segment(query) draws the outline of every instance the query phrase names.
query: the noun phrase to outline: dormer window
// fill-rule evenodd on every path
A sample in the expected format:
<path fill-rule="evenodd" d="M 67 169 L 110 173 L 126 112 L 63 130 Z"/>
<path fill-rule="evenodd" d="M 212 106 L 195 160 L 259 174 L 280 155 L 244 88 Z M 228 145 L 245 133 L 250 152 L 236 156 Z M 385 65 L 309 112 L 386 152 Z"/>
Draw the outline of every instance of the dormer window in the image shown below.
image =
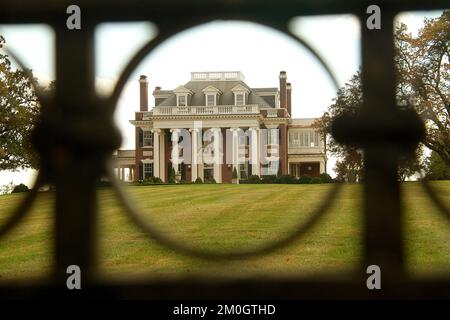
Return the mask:
<path fill-rule="evenodd" d="M 178 95 L 177 100 L 177 106 L 187 106 L 187 95 Z"/>
<path fill-rule="evenodd" d="M 213 86 L 210 85 L 206 87 L 201 91 L 205 94 L 205 105 L 208 106 L 216 106 L 217 104 L 219 95 L 223 94 L 222 93 L 219 89 Z"/>
<path fill-rule="evenodd" d="M 176 97 L 176 102 L 178 107 L 183 107 L 188 106 L 188 97 L 192 95 L 193 93 L 192 91 L 183 86 L 178 86 L 173 92 L 175 93 Z"/>
<path fill-rule="evenodd" d="M 238 106 L 242 106 L 246 104 L 246 97 L 247 99 L 250 92 L 249 88 L 244 85 L 240 84 L 239 84 L 232 88 L 232 91 L 234 95 L 234 104 Z"/>
<path fill-rule="evenodd" d="M 245 105 L 245 93 L 236 93 L 235 96 L 235 105 L 240 106 Z"/>
<path fill-rule="evenodd" d="M 216 104 L 216 94 L 207 94 L 206 97 L 206 106 L 215 106 Z"/>

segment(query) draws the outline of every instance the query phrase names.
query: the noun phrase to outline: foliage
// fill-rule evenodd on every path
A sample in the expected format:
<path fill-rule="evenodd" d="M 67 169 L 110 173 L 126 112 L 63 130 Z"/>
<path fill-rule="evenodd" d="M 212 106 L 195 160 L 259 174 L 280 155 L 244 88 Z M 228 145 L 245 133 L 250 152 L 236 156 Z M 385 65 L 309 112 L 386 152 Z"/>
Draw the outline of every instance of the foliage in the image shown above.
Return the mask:
<path fill-rule="evenodd" d="M 237 171 L 235 166 L 233 169 L 232 175 L 232 179 L 237 179 L 238 177 Z"/>
<path fill-rule="evenodd" d="M 403 24 L 398 27 L 395 33 L 396 55 L 395 63 L 399 79 L 397 91 L 397 99 L 400 104 L 413 106 L 425 122 L 427 134 L 422 143 L 428 148 L 438 153 L 446 164 L 450 167 L 450 45 L 450 10 L 446 10 L 440 17 L 433 19 L 424 19 L 424 25 L 415 36 L 407 32 L 407 26 Z"/>
<path fill-rule="evenodd" d="M 0 195 L 4 194 L 8 194 L 12 193 L 13 190 L 15 186 L 12 180 L 10 183 L 0 186 Z"/>
<path fill-rule="evenodd" d="M 429 180 L 449 180 L 450 178 L 450 166 L 446 165 L 442 158 L 440 156 L 437 152 L 433 151 L 429 157 L 426 162 L 426 172 L 427 170 L 426 178 Z"/>
<path fill-rule="evenodd" d="M 277 183 L 288 184 L 293 184 L 297 182 L 297 179 L 291 175 L 282 175 L 277 178 Z"/>
<path fill-rule="evenodd" d="M 413 108 L 425 121 L 427 134 L 421 143 L 430 149 L 438 153 L 446 164 L 450 166 L 450 50 L 450 11 L 446 10 L 438 19 L 425 19 L 423 28 L 414 36 L 407 32 L 407 26 L 402 24 L 396 28 L 394 40 L 395 48 L 395 65 L 398 81 L 396 93 L 398 104 L 404 108 Z M 332 120 L 338 116 L 345 114 L 355 115 L 360 112 L 363 102 L 361 74 L 359 70 L 345 86 L 339 89 L 335 98 L 325 114 L 314 123 L 315 127 L 323 134 L 327 136 L 328 151 L 340 159 L 336 164 L 335 170 L 338 180 L 354 182 L 362 178 L 363 174 L 362 170 L 363 166 L 362 157 L 358 156 L 359 151 L 353 147 L 338 145 L 330 134 Z M 403 180 L 418 171 L 422 168 L 422 150 L 420 146 L 413 155 L 404 156 L 400 161 L 399 170 L 399 179 Z"/>
<path fill-rule="evenodd" d="M 326 173 L 322 173 L 322 175 L 321 173 L 319 177 L 321 182 L 322 183 L 333 183 L 334 181 L 332 177 L 328 174 Z"/>
<path fill-rule="evenodd" d="M 302 176 L 298 179 L 298 183 L 303 184 L 307 184 L 311 183 L 312 177 L 308 175 L 304 175 Z"/>
<path fill-rule="evenodd" d="M 195 184 L 203 184 L 203 179 L 202 181 L 201 177 L 197 177 L 195 181 Z"/>
<path fill-rule="evenodd" d="M 247 179 L 248 183 L 257 184 L 258 184 L 262 183 L 261 178 L 257 175 L 252 175 Z"/>
<path fill-rule="evenodd" d="M 262 179 L 262 183 L 268 184 L 272 184 L 277 183 L 277 176 L 275 175 L 264 175 Z"/>
<path fill-rule="evenodd" d="M 25 192 L 29 191 L 29 189 L 26 185 L 21 183 L 22 184 L 16 185 L 12 191 L 12 193 L 18 193 Z"/>
<path fill-rule="evenodd" d="M 176 183 L 176 176 L 175 169 L 172 167 L 170 171 L 169 179 L 169 183 Z"/>
<path fill-rule="evenodd" d="M 32 75 L 31 70 L 14 70 L 7 55 L 0 54 L 0 161 L 0 170 L 15 170 L 27 168 L 38 168 L 38 158 L 32 147 L 30 139 L 32 128 L 37 124 L 40 107 L 32 86 L 37 84 L 36 80 Z"/>
<path fill-rule="evenodd" d="M 423 153 L 423 148 L 420 144 L 412 154 L 404 154 L 399 158 L 400 164 L 397 173 L 400 181 L 405 181 L 409 177 L 417 173 L 417 172 L 421 172 L 424 168 L 424 164 L 422 163 Z"/>
<path fill-rule="evenodd" d="M 214 178 L 208 178 L 210 179 L 205 179 L 205 181 L 204 182 L 208 184 L 216 184 L 216 182 Z"/>
<path fill-rule="evenodd" d="M 320 177 L 312 177 L 310 183 L 313 184 L 318 184 L 322 183 L 322 181 Z"/>
<path fill-rule="evenodd" d="M 362 155 L 360 151 L 355 149 L 351 149 L 349 148 L 341 161 L 337 161 L 335 165 L 334 171 L 337 173 L 336 180 L 340 182 L 348 182 L 352 183 L 361 181 L 363 172 L 363 166 Z"/>
<path fill-rule="evenodd" d="M 156 177 L 150 176 L 152 177 L 148 177 L 140 182 L 140 185 L 148 185 L 157 184 L 161 184 L 165 183 L 158 177 Z"/>

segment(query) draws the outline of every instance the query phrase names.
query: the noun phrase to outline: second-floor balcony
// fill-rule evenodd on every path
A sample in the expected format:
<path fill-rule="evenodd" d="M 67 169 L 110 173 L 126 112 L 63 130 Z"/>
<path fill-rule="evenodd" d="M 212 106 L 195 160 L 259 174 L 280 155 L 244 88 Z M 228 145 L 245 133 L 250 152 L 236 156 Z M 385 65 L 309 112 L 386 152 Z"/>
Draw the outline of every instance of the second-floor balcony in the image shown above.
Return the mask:
<path fill-rule="evenodd" d="M 260 113 L 260 109 L 258 105 L 254 104 L 255 105 L 245 105 L 241 106 L 233 105 L 203 106 L 160 106 L 154 107 L 151 113 L 154 116 L 160 116 L 183 115 L 217 115 L 248 114 L 255 114 L 255 115 Z"/>

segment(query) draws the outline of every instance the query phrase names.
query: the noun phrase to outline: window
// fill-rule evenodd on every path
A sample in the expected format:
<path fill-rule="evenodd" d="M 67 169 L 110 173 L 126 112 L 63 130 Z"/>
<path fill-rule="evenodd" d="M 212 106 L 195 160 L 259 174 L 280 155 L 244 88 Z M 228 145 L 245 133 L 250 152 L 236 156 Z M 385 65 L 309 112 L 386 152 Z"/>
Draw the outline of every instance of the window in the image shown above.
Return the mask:
<path fill-rule="evenodd" d="M 187 102 L 186 95 L 179 95 L 177 98 L 177 104 L 178 102 L 177 106 L 186 106 L 187 104 Z"/>
<path fill-rule="evenodd" d="M 147 130 L 148 131 L 143 131 L 143 145 L 144 147 L 153 146 L 153 134 L 152 132 Z"/>
<path fill-rule="evenodd" d="M 235 104 L 239 106 L 241 105 L 245 105 L 245 94 L 243 93 L 236 93 L 235 96 Z"/>
<path fill-rule="evenodd" d="M 214 179 L 214 169 L 213 165 L 209 164 L 205 164 L 204 167 L 204 181 L 210 181 Z"/>
<path fill-rule="evenodd" d="M 216 104 L 216 95 L 214 94 L 207 94 L 206 97 L 206 106 L 215 106 Z"/>
<path fill-rule="evenodd" d="M 153 177 L 153 163 L 144 163 L 143 166 L 143 175 L 144 179 L 146 179 L 152 177 Z"/>
<path fill-rule="evenodd" d="M 318 133 L 314 131 L 305 131 L 301 132 L 297 131 L 298 132 L 294 131 L 289 133 L 289 145 L 292 147 L 318 147 L 319 145 L 319 133 Z"/>

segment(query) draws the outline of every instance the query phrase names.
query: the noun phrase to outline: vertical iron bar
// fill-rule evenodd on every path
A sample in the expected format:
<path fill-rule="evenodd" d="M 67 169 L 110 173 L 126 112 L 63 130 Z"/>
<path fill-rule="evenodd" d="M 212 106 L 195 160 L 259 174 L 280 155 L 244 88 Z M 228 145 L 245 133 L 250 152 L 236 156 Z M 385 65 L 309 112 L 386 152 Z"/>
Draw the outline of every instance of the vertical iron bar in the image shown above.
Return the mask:
<path fill-rule="evenodd" d="M 400 190 L 397 178 L 397 159 L 396 146 L 389 141 L 385 141 L 382 145 L 376 144 L 368 145 L 364 151 L 365 172 L 364 195 L 364 269 L 369 265 L 379 265 L 383 274 L 397 274 L 402 271 L 404 262 L 402 240 Z M 376 115 L 388 114 L 395 111 L 395 87 L 396 83 L 394 69 L 393 24 L 394 13 L 382 11 L 381 30 L 369 30 L 366 26 L 365 19 L 362 20 L 362 53 L 363 65 L 362 74 L 364 98 L 363 113 Z"/>
<path fill-rule="evenodd" d="M 96 174 L 92 159 L 78 150 L 62 147 L 57 151 L 59 167 L 58 174 L 56 178 L 55 259 L 55 275 L 58 282 L 67 278 L 66 270 L 69 265 L 78 265 L 81 269 L 82 280 L 85 284 L 91 278 L 96 266 L 96 199 L 95 186 Z M 94 77 L 94 46 L 93 29 L 83 24 L 83 30 L 67 30 L 64 23 L 56 32 L 56 98 L 57 108 L 62 120 L 68 119 L 83 122 L 83 109 L 96 107 L 92 104 L 95 96 Z"/>

